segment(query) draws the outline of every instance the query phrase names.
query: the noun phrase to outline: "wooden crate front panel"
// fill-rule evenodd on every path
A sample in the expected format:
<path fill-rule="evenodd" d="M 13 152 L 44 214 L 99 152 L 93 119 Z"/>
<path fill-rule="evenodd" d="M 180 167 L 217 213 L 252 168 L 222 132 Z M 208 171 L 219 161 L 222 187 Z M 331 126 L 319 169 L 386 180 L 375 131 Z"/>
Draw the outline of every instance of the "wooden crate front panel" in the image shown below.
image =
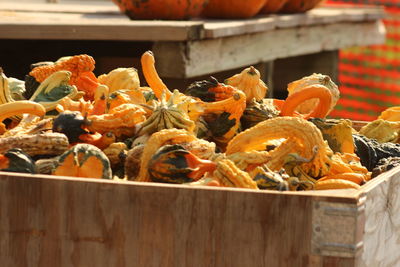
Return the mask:
<path fill-rule="evenodd" d="M 20 175 L 0 175 L 0 182 L 0 260 L 4 266 L 133 266 L 354 266 L 354 258 L 323 257 L 311 253 L 313 197 L 309 195 L 273 192 L 269 193 L 246 190 L 201 189 L 179 186 L 171 186 L 135 183 L 119 183 L 68 178 L 32 177 Z M 357 201 L 352 198 L 331 197 L 332 201 L 349 203 Z M 331 262 L 340 262 L 340 265 L 330 265 Z M 330 199 L 325 196 L 322 200 Z"/>

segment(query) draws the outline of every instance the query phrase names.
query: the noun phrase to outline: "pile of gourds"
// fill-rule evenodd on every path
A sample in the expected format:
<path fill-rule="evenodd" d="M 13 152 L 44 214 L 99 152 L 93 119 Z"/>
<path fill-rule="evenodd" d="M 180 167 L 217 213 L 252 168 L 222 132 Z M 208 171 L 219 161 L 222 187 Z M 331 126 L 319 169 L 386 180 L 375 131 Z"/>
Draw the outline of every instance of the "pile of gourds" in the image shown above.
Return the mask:
<path fill-rule="evenodd" d="M 400 156 L 400 148 L 396 143 L 400 126 L 398 122 L 388 122 L 385 118 L 393 117 L 397 110 L 388 110 L 376 121 L 367 124 L 358 132 L 347 119 L 331 120 L 325 118 L 339 100 L 339 89 L 327 75 L 313 74 L 288 84 L 288 97 L 284 100 L 265 98 L 269 87 L 261 80 L 259 71 L 252 66 L 221 82 L 212 77 L 208 80 L 194 82 L 184 90 L 169 90 L 156 72 L 154 55 L 149 51 L 141 56 L 142 69 L 147 85 L 142 87 L 137 70 L 133 68 L 118 68 L 99 76 L 94 75 L 95 61 L 90 55 L 78 55 L 61 58 L 55 62 L 41 62 L 34 65 L 24 81 L 8 77 L 0 71 L 0 171 L 6 171 L 80 177 L 196 185 L 279 190 L 313 190 L 347 188 L 356 189 L 369 180 L 397 164 L 396 157 Z"/>

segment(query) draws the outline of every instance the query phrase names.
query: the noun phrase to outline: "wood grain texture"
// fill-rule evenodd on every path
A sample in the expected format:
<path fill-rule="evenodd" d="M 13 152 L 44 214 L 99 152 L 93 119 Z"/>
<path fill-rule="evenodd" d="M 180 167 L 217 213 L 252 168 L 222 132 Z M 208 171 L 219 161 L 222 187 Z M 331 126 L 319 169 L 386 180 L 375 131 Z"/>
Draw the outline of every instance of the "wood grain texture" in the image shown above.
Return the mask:
<path fill-rule="evenodd" d="M 360 264 L 359 266 L 365 267 L 370 266 L 398 266 L 400 262 L 400 193 L 400 176 L 396 169 L 385 174 L 381 179 L 371 182 L 365 190 L 366 198 L 366 220 L 364 234 L 364 249 Z"/>
<path fill-rule="evenodd" d="M 0 260 L 4 266 L 136 266 L 307 266 L 316 259 L 310 253 L 312 196 L 303 194 L 267 193 L 248 190 L 221 190 L 134 183 L 119 183 L 89 180 L 47 177 L 29 177 L 3 174 L 0 178 L 0 191 L 1 195 L 0 210 Z"/>
<path fill-rule="evenodd" d="M 154 45 L 153 49 L 155 56 L 160 58 L 157 68 L 162 77 L 177 77 L 181 78 L 194 77 L 215 72 L 248 66 L 256 63 L 269 61 L 277 59 L 334 50 L 352 46 L 378 44 L 383 43 L 385 39 L 385 29 L 381 21 L 373 21 L 361 23 L 340 23 L 303 27 L 283 28 L 270 31 L 229 37 L 181 43 L 169 43 L 159 42 Z M 170 58 L 174 61 L 166 60 Z"/>
<path fill-rule="evenodd" d="M 60 4 L 25 5 L 18 7 L 14 4 L 0 4 L 0 38 L 21 39 L 50 39 L 83 40 L 104 40 L 169 41 L 197 40 L 201 39 L 218 38 L 270 31 L 275 29 L 282 28 L 307 26 L 348 22 L 361 22 L 378 20 L 384 17 L 384 9 L 376 8 L 345 9 L 341 8 L 318 8 L 303 14 L 281 15 L 271 15 L 259 16 L 244 20 L 205 20 L 201 18 L 187 21 L 137 20 L 131 20 L 126 16 L 120 13 L 112 3 L 97 5 L 89 4 L 82 5 Z"/>
<path fill-rule="evenodd" d="M 357 190 L 330 190 L 299 192 L 284 192 L 213 188 L 130 182 L 6 173 L 0 173 L 0 260 L 3 266 L 23 267 L 28 266 L 118 266 L 230 266 L 288 266 L 343 267 L 366 266 L 389 266 L 398 261 L 399 216 L 395 212 L 399 207 L 399 196 L 394 193 L 400 185 L 399 167 L 391 172 L 384 174 Z M 324 234 L 318 237 L 323 242 L 339 240 L 351 245 L 361 244 L 360 248 L 352 254 L 334 256 L 321 250 L 313 251 L 312 246 L 318 226 Z M 389 214 L 381 216 L 382 211 Z"/>

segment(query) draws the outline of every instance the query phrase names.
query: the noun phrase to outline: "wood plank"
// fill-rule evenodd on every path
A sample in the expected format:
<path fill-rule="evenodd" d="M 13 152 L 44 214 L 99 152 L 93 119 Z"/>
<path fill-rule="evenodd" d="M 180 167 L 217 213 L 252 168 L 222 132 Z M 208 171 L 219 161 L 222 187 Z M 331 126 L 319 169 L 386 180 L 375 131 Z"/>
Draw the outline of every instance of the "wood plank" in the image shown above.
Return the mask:
<path fill-rule="evenodd" d="M 333 8 L 318 8 L 302 14 L 278 15 L 260 16 L 245 20 L 209 20 L 197 19 L 189 21 L 135 20 L 129 20 L 128 17 L 118 12 L 114 4 L 110 10 L 110 6 L 104 5 L 97 7 L 93 5 L 72 5 L 46 4 L 15 8 L 9 4 L 0 6 L 0 38 L 23 39 L 58 39 L 63 38 L 68 39 L 97 40 L 111 40 L 116 32 L 116 40 L 163 41 L 178 41 L 209 38 L 217 38 L 269 31 L 275 28 L 283 28 L 351 21 L 360 21 L 378 20 L 384 16 L 383 10 L 379 8 L 372 9 L 368 8 L 353 9 Z"/>
<path fill-rule="evenodd" d="M 24 12 L 0 11 L 0 38 L 9 39 L 32 39 L 79 40 L 113 40 L 136 41 L 154 41 L 158 40 L 173 41 L 182 41 L 186 40 L 199 39 L 203 23 L 195 21 L 157 21 L 157 23 L 148 20 L 136 21 L 129 20 L 123 14 L 87 14 L 65 13 L 61 14 L 55 13 L 37 13 Z"/>
<path fill-rule="evenodd" d="M 385 28 L 381 21 L 372 21 L 361 23 L 339 23 L 313 26 L 277 29 L 273 31 L 215 39 L 189 42 L 184 44 L 159 42 L 154 45 L 153 50 L 156 56 L 157 68 L 161 76 L 166 77 L 183 78 L 200 76 L 205 74 L 247 66 L 261 62 L 271 61 L 275 59 L 296 56 L 324 51 L 330 51 L 352 46 L 378 44 L 385 43 Z"/>
<path fill-rule="evenodd" d="M 358 266 L 362 267 L 373 266 L 397 266 L 400 261 L 400 255 L 398 252 L 400 248 L 400 176 L 398 172 L 399 168 L 396 168 L 384 174 L 378 179 L 367 182 L 364 192 L 366 199 L 366 209 L 365 213 L 366 219 L 364 233 L 364 246 L 363 253 Z"/>
<path fill-rule="evenodd" d="M 54 4 L 55 3 L 30 3 L 16 4 L 14 0 L 13 2 L 0 2 L 0 10 L 12 11 L 33 12 L 40 12 L 63 13 L 120 13 L 118 6 L 114 4 L 110 1 L 96 1 L 88 3 L 80 1 L 70 2 L 66 2 Z"/>
<path fill-rule="evenodd" d="M 268 31 L 274 29 L 276 26 L 276 18 L 272 16 L 267 17 L 259 17 L 253 18 L 246 20 L 209 20 L 205 21 L 204 28 L 204 38 L 217 38 L 258 32 Z"/>
<path fill-rule="evenodd" d="M 362 8 L 358 9 L 328 8 L 320 7 L 305 13 L 297 14 L 284 14 L 260 16 L 246 20 L 206 20 L 204 25 L 205 37 L 210 38 L 224 37 L 242 34 L 252 33 L 270 30 L 274 28 L 285 28 L 309 25 L 330 24 L 342 22 L 368 21 L 382 19 L 385 15 L 383 8 Z"/>

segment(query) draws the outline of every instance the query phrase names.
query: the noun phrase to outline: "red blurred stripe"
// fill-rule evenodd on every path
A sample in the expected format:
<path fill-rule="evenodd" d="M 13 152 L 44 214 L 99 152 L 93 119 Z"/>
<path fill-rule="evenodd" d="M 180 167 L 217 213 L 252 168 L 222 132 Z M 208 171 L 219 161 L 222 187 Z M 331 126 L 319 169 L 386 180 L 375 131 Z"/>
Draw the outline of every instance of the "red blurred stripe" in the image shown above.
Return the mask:
<path fill-rule="evenodd" d="M 353 112 L 348 110 L 333 110 L 329 115 L 329 117 L 333 117 L 340 118 L 355 120 L 366 121 L 371 121 L 376 120 L 378 116 L 373 116 L 366 114 L 357 112 Z"/>
<path fill-rule="evenodd" d="M 392 39 L 397 41 L 400 40 L 400 34 L 394 33 L 387 33 L 386 35 L 387 39 Z"/>
<path fill-rule="evenodd" d="M 345 83 L 364 87 L 368 87 L 383 91 L 382 93 L 384 93 L 384 91 L 387 91 L 393 94 L 399 92 L 400 92 L 400 85 L 392 84 L 394 83 L 379 82 L 371 80 L 366 80 L 366 79 L 349 76 L 343 73 L 340 73 L 339 76 L 340 83 Z"/>
<path fill-rule="evenodd" d="M 400 72 L 396 71 L 392 71 L 388 70 L 369 67 L 363 66 L 356 66 L 348 64 L 343 63 L 339 63 L 339 71 L 353 72 L 355 73 L 362 74 L 379 77 L 382 78 L 399 79 L 400 77 Z"/>
<path fill-rule="evenodd" d="M 378 113 L 382 112 L 383 110 L 387 108 L 388 107 L 382 107 L 378 106 L 375 104 L 373 104 L 365 102 L 361 102 L 357 100 L 343 98 L 339 100 L 338 103 L 339 104 L 343 106 L 350 107 L 357 109 L 372 111 Z"/>
<path fill-rule="evenodd" d="M 387 52 L 400 53 L 400 47 L 395 46 L 383 45 L 375 45 L 370 47 L 372 49 L 370 50 L 382 51 Z"/>
<path fill-rule="evenodd" d="M 395 97 L 391 96 L 388 96 L 377 93 L 371 92 L 366 92 L 362 90 L 342 85 L 340 88 L 342 98 L 345 98 L 346 94 L 348 96 L 359 97 L 367 99 L 385 102 L 387 102 L 387 106 L 398 105 L 400 105 L 400 98 Z"/>
<path fill-rule="evenodd" d="M 340 58 L 352 60 L 357 60 L 363 62 L 367 61 L 370 62 L 378 63 L 395 66 L 400 66 L 400 60 L 392 59 L 381 57 L 374 55 L 357 54 L 352 52 L 346 51 L 341 51 L 340 54 Z M 372 46 L 371 49 L 373 50 Z"/>

